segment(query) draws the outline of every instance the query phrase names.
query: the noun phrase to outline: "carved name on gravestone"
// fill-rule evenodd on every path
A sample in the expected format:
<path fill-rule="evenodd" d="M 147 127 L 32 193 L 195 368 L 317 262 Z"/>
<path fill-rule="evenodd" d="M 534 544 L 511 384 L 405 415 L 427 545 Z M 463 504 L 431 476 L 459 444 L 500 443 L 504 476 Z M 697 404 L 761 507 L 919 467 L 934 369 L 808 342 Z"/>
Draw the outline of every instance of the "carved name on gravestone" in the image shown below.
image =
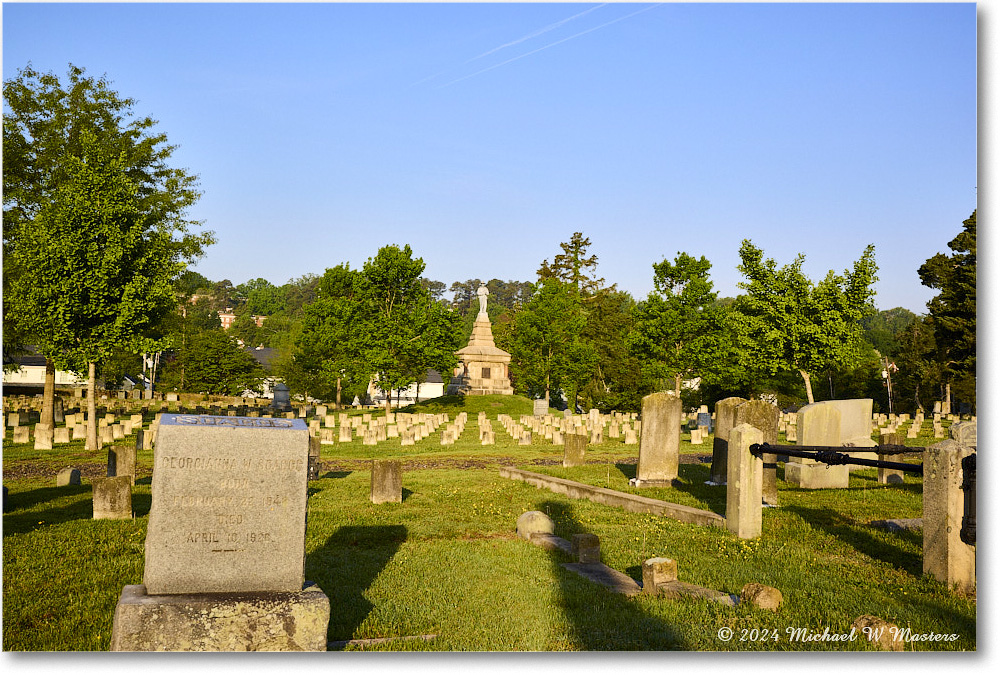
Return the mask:
<path fill-rule="evenodd" d="M 151 509 L 147 537 L 144 581 L 148 594 L 212 593 L 262 591 L 301 591 L 304 580 L 304 550 L 309 444 L 308 428 L 302 420 L 175 414 L 164 414 L 160 421 L 155 451 Z"/>

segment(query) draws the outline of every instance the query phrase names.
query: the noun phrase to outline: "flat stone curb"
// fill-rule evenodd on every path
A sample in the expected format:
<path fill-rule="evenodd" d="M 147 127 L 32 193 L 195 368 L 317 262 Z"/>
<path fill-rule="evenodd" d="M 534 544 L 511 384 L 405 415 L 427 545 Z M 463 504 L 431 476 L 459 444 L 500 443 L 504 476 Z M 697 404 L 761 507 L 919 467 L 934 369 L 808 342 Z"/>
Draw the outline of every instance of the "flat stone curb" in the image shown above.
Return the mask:
<path fill-rule="evenodd" d="M 641 496 L 588 485 L 581 483 L 518 469 L 514 467 L 503 467 L 499 469 L 501 477 L 525 482 L 536 487 L 548 489 L 556 493 L 579 499 L 587 499 L 596 503 L 623 508 L 628 511 L 669 517 L 684 523 L 725 528 L 725 518 L 716 513 Z"/>
<path fill-rule="evenodd" d="M 552 551 L 557 550 L 561 550 L 567 554 L 572 556 L 572 545 L 569 541 L 551 534 L 543 533 L 533 533 L 530 538 L 530 542 L 546 550 Z"/>
<path fill-rule="evenodd" d="M 632 578 L 601 563 L 566 563 L 561 566 L 576 573 L 590 581 L 605 586 L 614 592 L 630 596 L 639 594 L 642 589 Z"/>

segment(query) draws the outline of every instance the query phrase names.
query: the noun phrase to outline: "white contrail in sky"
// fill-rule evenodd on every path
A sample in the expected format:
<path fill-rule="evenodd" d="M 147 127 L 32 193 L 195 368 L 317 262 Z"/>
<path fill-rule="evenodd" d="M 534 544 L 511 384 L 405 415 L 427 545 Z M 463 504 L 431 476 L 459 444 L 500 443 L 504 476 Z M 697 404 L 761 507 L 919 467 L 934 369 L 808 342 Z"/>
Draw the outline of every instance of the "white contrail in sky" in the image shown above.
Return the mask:
<path fill-rule="evenodd" d="M 555 29 L 573 20 L 603 7 L 608 3 L 602 3 L 572 16 L 549 25 L 508 43 L 499 46 L 470 59 L 465 63 L 469 63 L 504 49 L 521 43 Z"/>
<path fill-rule="evenodd" d="M 610 21 L 535 49 L 520 55 L 462 77 L 458 78 L 436 88 L 441 89 L 486 72 L 555 46 L 613 24 L 644 12 L 659 6 L 664 3 L 658 3 L 658 4 L 647 7 Z"/>

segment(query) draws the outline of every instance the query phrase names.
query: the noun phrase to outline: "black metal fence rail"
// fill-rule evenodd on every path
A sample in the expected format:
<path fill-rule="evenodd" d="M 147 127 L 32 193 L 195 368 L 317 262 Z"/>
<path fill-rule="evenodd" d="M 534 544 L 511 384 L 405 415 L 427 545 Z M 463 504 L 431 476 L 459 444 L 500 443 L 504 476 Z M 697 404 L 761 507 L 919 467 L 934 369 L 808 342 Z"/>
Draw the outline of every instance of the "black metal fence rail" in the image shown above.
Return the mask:
<path fill-rule="evenodd" d="M 876 460 L 850 456 L 849 452 L 875 453 L 884 455 L 923 451 L 923 448 L 893 445 L 853 449 L 840 446 L 788 446 L 763 444 L 752 444 L 749 449 L 752 455 L 762 458 L 764 454 L 773 454 L 811 459 L 831 465 L 842 465 L 847 464 L 897 470 L 917 475 L 923 476 L 923 465 L 883 460 Z"/>

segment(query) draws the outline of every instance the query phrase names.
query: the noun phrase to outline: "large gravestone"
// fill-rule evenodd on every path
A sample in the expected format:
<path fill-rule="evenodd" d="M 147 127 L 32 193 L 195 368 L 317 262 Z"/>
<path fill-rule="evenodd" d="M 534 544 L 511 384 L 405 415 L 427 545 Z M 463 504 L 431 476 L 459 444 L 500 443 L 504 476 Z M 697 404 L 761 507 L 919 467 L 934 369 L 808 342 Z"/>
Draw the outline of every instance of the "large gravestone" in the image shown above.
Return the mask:
<path fill-rule="evenodd" d="M 841 446 L 841 408 L 827 404 L 830 402 L 820 402 L 807 405 L 798 411 L 798 445 L 813 446 Z M 847 488 L 849 481 L 849 465 L 830 465 L 808 458 L 792 458 L 785 465 L 785 480 L 799 487 L 808 489 L 831 488 Z"/>
<path fill-rule="evenodd" d="M 309 431 L 302 420 L 175 414 L 162 414 L 157 433 L 143 586 L 125 586 L 116 611 L 111 649 L 123 651 L 167 650 L 171 651 L 325 650 L 329 609 L 328 597 L 304 583 L 305 525 L 309 454 Z"/>
<path fill-rule="evenodd" d="M 629 482 L 637 487 L 670 485 L 678 476 L 680 433 L 681 400 L 672 394 L 661 392 L 648 395 L 642 399 L 642 422 L 637 476 Z"/>
<path fill-rule="evenodd" d="M 588 442 L 587 436 L 580 434 L 571 434 L 566 435 L 564 441 L 564 452 L 563 467 L 570 467 L 581 466 L 586 463 L 586 453 Z"/>
<path fill-rule="evenodd" d="M 715 405 L 715 433 L 713 443 L 713 459 L 710 472 L 709 483 L 718 485 L 725 484 L 727 479 L 727 464 L 729 431 L 735 426 L 736 408 L 748 401 L 739 397 L 730 397 L 719 401 Z"/>
<path fill-rule="evenodd" d="M 762 443 L 776 445 L 778 441 L 778 427 L 781 414 L 776 405 L 760 400 L 752 400 L 737 406 L 735 413 L 734 427 L 743 424 L 748 424 L 762 432 Z M 771 506 L 778 506 L 778 499 L 776 478 L 777 456 L 773 453 L 768 453 L 762 456 L 763 463 L 762 488 L 763 502 Z"/>

